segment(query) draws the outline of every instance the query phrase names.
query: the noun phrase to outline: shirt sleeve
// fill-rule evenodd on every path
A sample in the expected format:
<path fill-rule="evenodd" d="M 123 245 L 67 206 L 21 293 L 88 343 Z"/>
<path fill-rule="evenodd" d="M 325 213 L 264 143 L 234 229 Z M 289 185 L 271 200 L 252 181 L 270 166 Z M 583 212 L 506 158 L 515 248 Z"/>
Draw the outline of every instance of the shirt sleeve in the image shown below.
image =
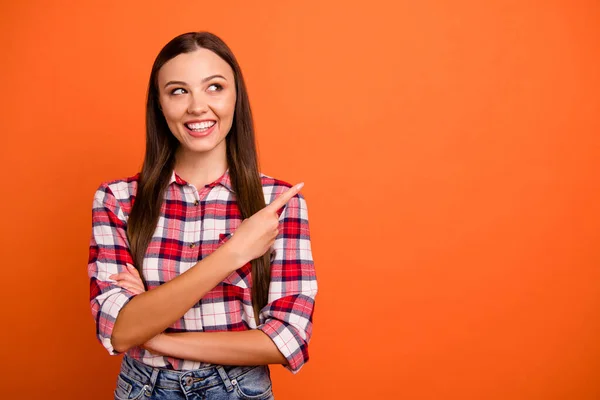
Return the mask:
<path fill-rule="evenodd" d="M 111 337 L 115 322 L 120 310 L 136 295 L 118 286 L 108 276 L 124 271 L 127 263 L 133 264 L 126 233 L 126 224 L 124 215 L 116 198 L 108 186 L 104 183 L 96 191 L 93 202 L 92 215 L 92 232 L 89 249 L 88 274 L 90 281 L 90 300 L 92 314 L 96 322 L 96 330 L 98 339 L 111 355 L 119 354 L 112 347 Z"/>
<path fill-rule="evenodd" d="M 271 265 L 271 281 L 269 289 L 269 302 L 261 311 L 259 318 L 263 323 L 257 327 L 270 337 L 289 363 L 284 367 L 296 374 L 308 360 L 308 345 L 312 332 L 312 320 L 317 290 L 317 284 L 311 248 L 306 201 L 300 193 L 289 200 L 280 216 L 280 232 L 274 244 L 275 256 Z"/>

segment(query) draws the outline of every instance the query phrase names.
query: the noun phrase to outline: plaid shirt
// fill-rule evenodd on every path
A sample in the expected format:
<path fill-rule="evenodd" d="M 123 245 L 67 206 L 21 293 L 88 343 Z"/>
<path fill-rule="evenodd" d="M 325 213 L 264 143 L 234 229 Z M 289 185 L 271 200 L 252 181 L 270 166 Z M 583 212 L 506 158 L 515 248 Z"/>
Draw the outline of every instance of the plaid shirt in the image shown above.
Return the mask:
<path fill-rule="evenodd" d="M 312 331 L 312 318 L 317 285 L 311 250 L 306 202 L 300 193 L 288 201 L 280 216 L 280 233 L 274 244 L 275 255 L 272 259 L 268 303 L 260 312 L 259 323 L 255 320 L 251 300 L 251 263 L 246 264 L 234 272 L 209 292 L 177 321 L 168 328 L 167 332 L 208 332 L 259 329 L 270 337 L 289 363 L 289 370 L 296 374 L 308 359 L 308 344 Z M 230 177 L 227 170 L 218 180 L 197 190 L 174 172 L 166 191 L 157 226 L 144 258 L 143 273 L 149 290 L 167 282 L 190 268 L 225 243 L 242 221 L 231 185 Z M 111 343 L 112 328 L 120 311 L 135 295 L 114 284 L 108 277 L 112 274 L 124 271 L 126 263 L 133 264 L 126 232 L 127 220 L 135 197 L 139 174 L 132 177 L 101 184 L 94 195 L 92 215 L 92 234 L 89 253 L 88 274 L 90 281 L 90 302 L 99 340 L 112 355 L 116 354 Z M 155 355 L 139 347 L 128 350 L 128 355 L 150 366 L 181 370 L 197 369 L 210 365 L 205 363 Z M 270 203 L 291 185 L 261 173 L 262 185 L 266 203 Z"/>

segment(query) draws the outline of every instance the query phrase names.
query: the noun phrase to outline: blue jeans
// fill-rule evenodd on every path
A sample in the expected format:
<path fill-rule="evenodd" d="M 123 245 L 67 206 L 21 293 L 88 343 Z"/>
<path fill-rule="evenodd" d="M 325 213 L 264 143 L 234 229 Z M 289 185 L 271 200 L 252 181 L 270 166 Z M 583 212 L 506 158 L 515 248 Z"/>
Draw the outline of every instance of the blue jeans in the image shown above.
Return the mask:
<path fill-rule="evenodd" d="M 120 373 L 117 380 L 117 387 L 114 393 L 114 400 L 138 399 L 151 400 L 222 400 L 236 399 L 273 400 L 272 387 L 268 366 L 214 366 L 188 371 L 180 371 L 151 367 L 125 355 L 122 361 Z"/>

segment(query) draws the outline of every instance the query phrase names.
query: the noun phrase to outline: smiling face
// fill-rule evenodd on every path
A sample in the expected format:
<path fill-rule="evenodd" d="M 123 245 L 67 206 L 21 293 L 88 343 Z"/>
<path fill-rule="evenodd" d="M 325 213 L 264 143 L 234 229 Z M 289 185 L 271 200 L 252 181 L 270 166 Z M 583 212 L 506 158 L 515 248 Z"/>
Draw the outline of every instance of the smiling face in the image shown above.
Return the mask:
<path fill-rule="evenodd" d="M 236 101 L 236 91 L 234 74 L 231 68 L 226 62 L 213 52 L 206 49 L 200 48 L 192 52 L 180 54 L 163 65 L 158 74 L 159 102 L 169 128 L 180 144 L 179 151 L 197 155 L 218 152 L 224 157 L 226 148 L 225 138 L 230 130 L 233 120 Z"/>

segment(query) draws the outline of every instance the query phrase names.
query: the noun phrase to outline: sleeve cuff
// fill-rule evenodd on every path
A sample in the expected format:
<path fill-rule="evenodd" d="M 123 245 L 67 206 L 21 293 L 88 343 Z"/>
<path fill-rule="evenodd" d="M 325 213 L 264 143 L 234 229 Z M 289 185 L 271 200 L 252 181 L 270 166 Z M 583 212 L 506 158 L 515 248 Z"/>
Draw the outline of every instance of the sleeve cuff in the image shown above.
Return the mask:
<path fill-rule="evenodd" d="M 298 373 L 302 367 L 308 360 L 308 350 L 307 343 L 299 335 L 294 328 L 276 319 L 268 319 L 264 324 L 257 327 L 271 338 L 279 350 L 288 361 L 288 365 L 283 366 L 294 374 Z"/>
<path fill-rule="evenodd" d="M 115 322 L 121 310 L 135 295 L 124 290 L 120 290 L 116 293 L 112 294 L 105 298 L 99 311 L 97 325 L 97 335 L 99 340 L 109 353 L 111 355 L 115 355 L 122 354 L 114 350 L 111 340 Z"/>

